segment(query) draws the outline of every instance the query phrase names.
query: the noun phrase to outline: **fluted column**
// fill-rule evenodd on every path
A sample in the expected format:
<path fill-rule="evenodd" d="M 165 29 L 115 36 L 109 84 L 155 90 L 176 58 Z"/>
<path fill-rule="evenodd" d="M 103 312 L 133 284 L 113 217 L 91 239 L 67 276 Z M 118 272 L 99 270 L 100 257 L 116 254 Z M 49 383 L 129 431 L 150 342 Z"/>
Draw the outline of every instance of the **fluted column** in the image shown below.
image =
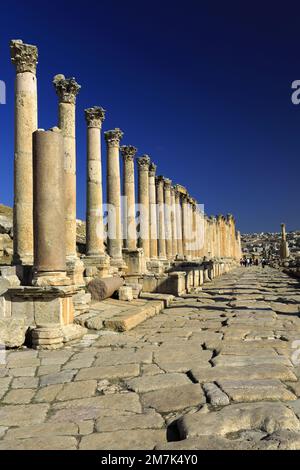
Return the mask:
<path fill-rule="evenodd" d="M 130 250 L 136 250 L 137 246 L 136 225 L 135 189 L 134 166 L 134 158 L 138 149 L 133 146 L 129 145 L 125 146 L 125 145 L 120 148 L 123 159 L 123 185 L 125 201 L 124 202 L 124 247 Z"/>
<path fill-rule="evenodd" d="M 63 136 L 59 128 L 54 128 L 48 131 L 40 130 L 35 131 L 33 135 L 33 192 L 34 210 L 33 214 L 34 218 L 34 260 L 35 282 L 40 285 L 44 285 L 51 284 L 51 278 L 59 283 L 59 278 L 66 278 L 65 228 L 64 218 L 65 214 L 64 181 L 64 173 L 63 175 L 64 161 Z"/>
<path fill-rule="evenodd" d="M 158 227 L 158 255 L 160 259 L 165 260 L 166 258 L 166 250 L 165 229 L 165 225 L 164 202 L 164 180 L 163 176 L 157 176 L 155 180 L 156 186 L 156 196 L 158 215 L 157 213 Z"/>
<path fill-rule="evenodd" d="M 156 198 L 155 177 L 156 169 L 156 165 L 151 161 L 149 169 L 149 207 L 150 229 L 150 259 L 156 259 L 158 255 L 158 244 L 157 223 L 157 215 Z"/>
<path fill-rule="evenodd" d="M 138 159 L 138 197 L 140 216 L 140 246 L 144 251 L 145 258 L 149 260 L 150 254 L 150 243 L 149 236 L 150 232 L 149 227 L 149 172 L 150 158 L 148 155 L 144 155 Z"/>
<path fill-rule="evenodd" d="M 180 193 L 177 186 L 175 186 L 174 195 L 175 193 L 175 207 L 176 227 L 177 247 L 177 254 L 182 257 L 183 255 L 183 250 L 182 229 L 182 213 L 180 197 Z"/>
<path fill-rule="evenodd" d="M 171 214 L 171 186 L 172 182 L 169 178 L 164 178 L 164 200 L 165 222 L 165 226 L 166 248 L 166 253 L 167 259 L 171 260 L 173 256 L 172 249 L 172 237 Z"/>
<path fill-rule="evenodd" d="M 112 259 L 112 262 L 116 264 L 122 264 L 122 245 L 121 222 L 121 195 L 120 172 L 119 151 L 120 141 L 123 136 L 123 132 L 118 128 L 104 132 L 107 145 L 107 193 L 108 215 L 108 234 L 107 238 L 108 252 Z"/>
<path fill-rule="evenodd" d="M 103 218 L 102 183 L 101 143 L 101 130 L 102 124 L 105 118 L 105 109 L 96 106 L 85 110 L 85 115 L 87 126 L 87 198 L 86 221 L 86 252 L 87 256 L 100 256 L 104 255 L 104 241 Z"/>
<path fill-rule="evenodd" d="M 15 130 L 14 153 L 14 235 L 13 243 L 14 259 L 15 264 L 33 265 L 33 204 L 32 137 L 33 132 L 37 129 L 37 92 L 36 69 L 38 55 L 38 51 L 36 46 L 25 44 L 20 40 L 12 40 L 10 44 L 11 56 L 12 63 L 16 66 L 15 97 Z"/>
<path fill-rule="evenodd" d="M 60 74 L 55 76 L 53 82 L 59 101 L 59 128 L 62 130 L 64 138 L 64 177 L 65 199 L 65 213 L 66 235 L 66 252 L 67 260 L 71 260 L 75 259 L 77 255 L 76 248 L 76 135 L 76 98 L 81 87 L 73 78 L 66 78 Z"/>
<path fill-rule="evenodd" d="M 172 237 L 172 250 L 173 258 L 175 258 L 178 253 L 178 249 L 177 230 L 176 209 L 175 189 L 172 185 L 171 190 L 171 217 Z"/>

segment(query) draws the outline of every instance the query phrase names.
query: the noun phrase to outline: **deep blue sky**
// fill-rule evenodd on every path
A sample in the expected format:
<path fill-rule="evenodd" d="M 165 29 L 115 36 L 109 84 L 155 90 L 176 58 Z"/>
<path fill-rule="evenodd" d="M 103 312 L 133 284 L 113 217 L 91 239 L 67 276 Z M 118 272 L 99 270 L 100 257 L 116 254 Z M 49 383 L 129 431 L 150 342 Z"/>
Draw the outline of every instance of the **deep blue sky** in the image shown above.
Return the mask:
<path fill-rule="evenodd" d="M 85 188 L 86 132 L 83 111 L 87 106 L 100 105 L 108 111 L 103 130 L 119 127 L 125 132 L 123 143 L 135 145 L 141 154 L 148 153 L 158 165 L 158 172 L 187 187 L 191 195 L 204 204 L 207 214 L 234 213 L 241 231 L 277 231 L 281 222 L 286 221 L 288 230 L 300 229 L 299 201 L 300 163 L 300 107 L 291 103 L 291 82 L 300 78 L 300 5 L 295 2 L 247 2 L 186 0 L 182 2 L 165 0 L 139 1 L 123 0 L 74 2 L 58 1 L 16 1 L 1 6 L 0 57 L 0 79 L 7 83 L 7 105 L 0 105 L 0 202 L 11 205 L 13 198 L 13 89 L 15 70 L 10 63 L 9 40 L 15 37 L 39 47 L 38 83 L 39 103 L 39 127 L 47 128 L 57 124 L 57 101 L 52 84 L 53 75 L 60 73 L 75 77 L 82 86 L 77 103 L 77 151 L 78 217 L 85 218 Z M 105 148 L 103 144 L 103 171 L 105 176 Z"/>

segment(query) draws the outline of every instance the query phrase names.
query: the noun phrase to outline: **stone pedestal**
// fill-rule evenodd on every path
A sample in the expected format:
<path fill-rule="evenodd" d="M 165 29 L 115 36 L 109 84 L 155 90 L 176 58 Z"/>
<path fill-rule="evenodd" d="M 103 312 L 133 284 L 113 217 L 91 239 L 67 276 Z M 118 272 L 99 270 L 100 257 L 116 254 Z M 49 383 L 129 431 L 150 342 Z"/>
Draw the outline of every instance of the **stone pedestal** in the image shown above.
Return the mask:
<path fill-rule="evenodd" d="M 38 54 L 37 48 L 31 45 L 25 44 L 20 40 L 13 40 L 10 45 L 12 62 L 16 67 L 15 98 L 15 138 L 14 161 L 14 220 L 13 259 L 15 264 L 28 265 L 33 265 L 33 198 L 32 189 L 33 185 L 32 180 L 32 134 L 37 128 L 37 92 L 36 69 Z"/>
<path fill-rule="evenodd" d="M 127 267 L 126 274 L 129 275 L 139 275 L 146 272 L 146 264 L 143 249 L 139 248 L 135 250 L 130 250 L 126 248 L 122 250 L 124 259 L 124 263 L 125 262 Z"/>

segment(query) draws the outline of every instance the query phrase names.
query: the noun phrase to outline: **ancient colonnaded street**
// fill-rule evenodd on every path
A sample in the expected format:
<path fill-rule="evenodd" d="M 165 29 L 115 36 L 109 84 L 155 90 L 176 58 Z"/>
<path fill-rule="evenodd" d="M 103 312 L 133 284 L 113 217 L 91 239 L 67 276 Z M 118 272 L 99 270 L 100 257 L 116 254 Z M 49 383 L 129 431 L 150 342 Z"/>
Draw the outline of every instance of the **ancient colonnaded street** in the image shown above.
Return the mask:
<path fill-rule="evenodd" d="M 298 282 L 274 269 L 239 268 L 204 286 L 201 293 L 176 299 L 169 308 L 127 333 L 102 332 L 85 336 L 83 340 L 61 350 L 49 351 L 22 350 L 7 352 L 5 364 L 0 364 L 0 449 L 300 449 L 300 365 L 299 345 L 293 341 L 300 340 L 300 320 L 299 316 L 300 294 Z"/>

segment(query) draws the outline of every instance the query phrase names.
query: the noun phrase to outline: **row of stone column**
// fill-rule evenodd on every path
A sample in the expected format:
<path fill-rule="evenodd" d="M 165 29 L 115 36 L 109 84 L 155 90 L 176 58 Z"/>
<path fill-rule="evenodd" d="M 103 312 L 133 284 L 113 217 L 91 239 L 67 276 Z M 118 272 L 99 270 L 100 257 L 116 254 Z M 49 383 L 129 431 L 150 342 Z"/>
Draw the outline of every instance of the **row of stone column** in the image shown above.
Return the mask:
<path fill-rule="evenodd" d="M 104 133 L 107 149 L 107 210 L 108 214 L 107 249 L 112 265 L 121 266 L 123 262 L 122 249 L 135 250 L 142 247 L 146 260 L 159 259 L 163 260 L 200 258 L 204 256 L 239 258 L 239 239 L 236 235 L 234 219 L 230 217 L 207 218 L 182 185 L 172 186 L 171 180 L 162 176 L 156 176 L 156 166 L 146 154 L 138 159 L 138 221 L 136 217 L 134 163 L 137 150 L 134 146 L 119 146 L 124 133 L 117 128 Z M 15 264 L 33 265 L 33 239 L 37 247 L 46 246 L 40 241 L 41 233 L 33 233 L 33 171 L 33 135 L 38 128 L 36 68 L 38 55 L 36 47 L 15 39 L 11 44 L 12 62 L 16 65 L 15 118 L 14 259 Z M 63 227 L 57 230 L 57 241 L 64 240 L 65 249 L 59 252 L 61 258 L 65 252 L 65 264 L 70 273 L 78 261 L 76 250 L 76 145 L 75 134 L 76 98 L 81 87 L 74 78 L 66 78 L 62 75 L 55 75 L 53 82 L 59 101 L 58 124 L 61 134 L 51 132 L 44 136 L 36 135 L 36 147 L 41 152 L 40 139 L 52 142 L 56 157 L 51 152 L 49 143 L 45 161 L 52 157 L 54 168 L 62 167 L 62 178 L 54 182 L 52 189 L 50 184 L 45 184 L 49 191 L 48 198 L 57 197 L 60 202 L 63 193 L 63 211 L 59 212 L 58 220 L 64 217 Z M 85 110 L 87 129 L 87 202 L 86 225 L 86 256 L 99 258 L 105 255 L 105 241 L 103 219 L 101 141 L 101 128 L 106 115 L 103 108 L 96 106 Z M 56 248 L 51 247 L 46 261 L 38 262 L 37 270 L 49 269 L 50 259 Z M 50 217 L 35 215 L 41 225 L 55 219 L 55 210 Z M 40 193 L 41 201 L 36 200 L 40 212 L 46 211 L 43 205 L 47 199 Z M 123 158 L 123 194 L 121 194 L 120 151 Z M 46 178 L 39 165 L 37 156 L 34 165 L 38 174 L 43 174 L 42 180 Z M 58 140 L 63 139 L 61 163 Z M 53 271 L 61 265 L 61 260 L 52 266 Z M 54 194 L 58 184 L 62 184 L 58 194 Z M 121 200 L 126 202 L 121 208 Z M 45 166 L 50 170 L 49 163 Z"/>

